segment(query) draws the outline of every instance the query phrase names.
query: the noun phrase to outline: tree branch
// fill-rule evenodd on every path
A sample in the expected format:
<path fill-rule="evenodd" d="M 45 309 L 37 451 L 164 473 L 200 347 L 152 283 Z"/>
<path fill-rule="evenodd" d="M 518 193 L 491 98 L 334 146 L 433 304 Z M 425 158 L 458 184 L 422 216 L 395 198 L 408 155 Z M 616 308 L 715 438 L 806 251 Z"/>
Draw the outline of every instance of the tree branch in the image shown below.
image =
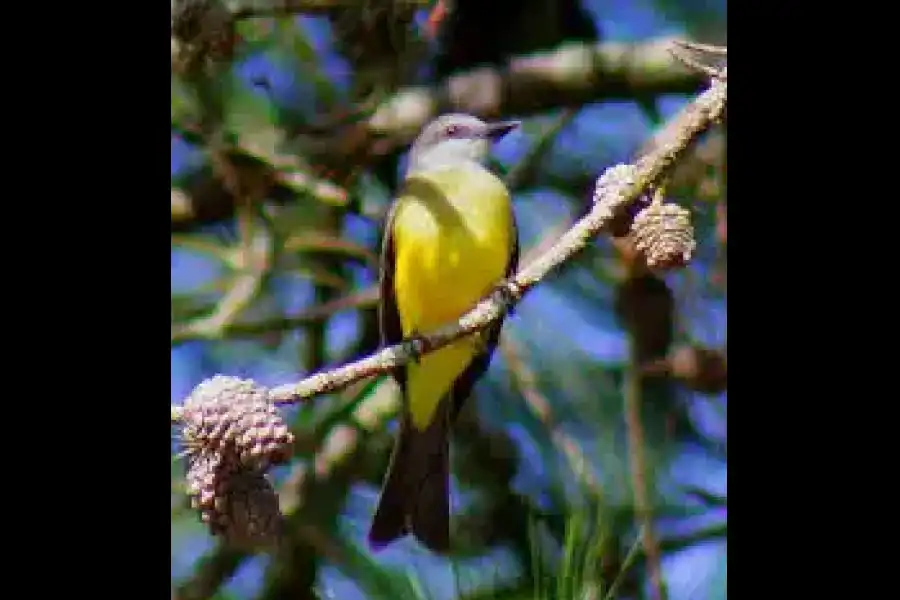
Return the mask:
<path fill-rule="evenodd" d="M 485 68 L 453 76 L 433 87 L 412 87 L 401 90 L 378 107 L 367 123 L 374 134 L 397 138 L 397 143 L 405 143 L 429 121 L 441 112 L 457 111 L 480 115 L 514 114 L 522 115 L 559 107 L 608 100 L 654 97 L 665 94 L 694 93 L 703 85 L 704 76 L 684 66 L 671 52 L 673 38 L 661 38 L 633 43 L 605 42 L 597 44 L 567 44 L 556 49 L 527 56 L 511 58 L 505 68 Z"/>
<path fill-rule="evenodd" d="M 347 190 L 334 183 L 307 173 L 299 162 L 294 165 L 278 165 L 251 155 L 244 147 L 231 152 L 231 159 L 240 164 L 241 178 L 261 183 L 263 193 L 276 200 L 286 199 L 297 193 L 307 193 L 329 204 L 344 204 L 347 200 Z M 213 173 L 198 173 L 182 186 L 171 188 L 171 214 L 170 219 L 172 231 L 186 231 L 201 225 L 227 219 L 233 216 L 238 200 Z"/>
<path fill-rule="evenodd" d="M 266 333 L 288 331 L 324 321 L 342 310 L 370 308 L 377 304 L 378 294 L 377 286 L 369 288 L 348 294 L 342 297 L 315 305 L 295 315 L 248 322 L 239 321 L 226 323 L 224 327 L 216 328 L 197 326 L 198 322 L 202 324 L 203 320 L 171 325 L 171 347 L 190 341 L 208 340 L 218 340 L 228 338 L 255 337 Z"/>
<path fill-rule="evenodd" d="M 506 68 L 487 68 L 453 76 L 436 85 L 403 88 L 379 105 L 368 119 L 358 124 L 361 143 L 369 145 L 360 156 L 386 152 L 404 146 L 424 124 L 442 112 L 458 111 L 485 116 L 504 114 L 524 115 L 562 106 L 574 106 L 590 102 L 695 92 L 702 86 L 703 76 L 685 67 L 668 51 L 673 42 L 669 37 L 637 43 L 605 42 L 597 44 L 570 44 L 551 51 L 511 59 Z M 219 184 L 211 183 L 207 174 L 190 185 L 172 192 L 172 227 L 181 231 L 195 225 L 227 218 L 234 212 L 234 198 Z M 343 198 L 346 192 L 337 185 L 291 169 L 291 188 L 301 188 L 318 197 Z M 287 175 L 268 167 L 260 166 L 274 187 L 285 186 L 279 179 Z M 342 143 L 334 143 L 334 153 L 347 152 Z"/>
<path fill-rule="evenodd" d="M 650 583 L 650 600 L 667 600 L 668 595 L 667 587 L 663 578 L 658 538 L 655 531 L 648 470 L 645 449 L 645 441 L 640 409 L 643 398 L 640 377 L 637 371 L 634 348 L 631 349 L 632 357 L 624 391 L 624 410 L 628 439 L 629 463 L 636 516 L 641 525 L 639 538 L 647 559 L 647 564 Z"/>
<path fill-rule="evenodd" d="M 484 300 L 457 322 L 424 336 L 418 353 L 432 352 L 462 337 L 479 331 L 503 316 L 512 305 L 553 270 L 585 248 L 589 242 L 649 189 L 657 185 L 697 137 L 723 116 L 726 104 L 727 81 L 717 79 L 678 116 L 671 129 L 678 132 L 631 165 L 618 165 L 606 170 L 597 182 L 593 205 L 589 213 L 574 224 L 553 246 L 522 269 L 502 286 L 504 292 Z M 278 405 L 300 402 L 319 394 L 331 392 L 368 377 L 385 373 L 412 360 L 412 350 L 404 343 L 384 349 L 368 357 L 329 371 L 314 374 L 295 384 L 284 385 L 270 390 L 270 399 Z M 180 408 L 172 406 L 172 420 L 180 420 Z"/>

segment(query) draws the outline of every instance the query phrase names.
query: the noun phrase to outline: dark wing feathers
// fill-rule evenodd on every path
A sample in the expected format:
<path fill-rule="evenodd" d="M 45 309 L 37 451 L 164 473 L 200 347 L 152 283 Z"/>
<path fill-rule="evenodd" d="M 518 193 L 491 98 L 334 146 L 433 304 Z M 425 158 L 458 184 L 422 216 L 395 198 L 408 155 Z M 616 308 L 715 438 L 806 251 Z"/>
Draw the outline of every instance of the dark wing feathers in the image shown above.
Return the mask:
<path fill-rule="evenodd" d="M 394 257 L 393 224 L 396 202 L 390 208 L 386 221 L 383 237 L 379 277 L 380 297 L 378 308 L 379 325 L 382 344 L 386 346 L 400 343 L 403 339 L 402 328 L 396 302 L 393 279 L 395 256 Z M 405 386 L 405 369 L 401 367 L 393 370 L 392 374 L 402 390 Z"/>

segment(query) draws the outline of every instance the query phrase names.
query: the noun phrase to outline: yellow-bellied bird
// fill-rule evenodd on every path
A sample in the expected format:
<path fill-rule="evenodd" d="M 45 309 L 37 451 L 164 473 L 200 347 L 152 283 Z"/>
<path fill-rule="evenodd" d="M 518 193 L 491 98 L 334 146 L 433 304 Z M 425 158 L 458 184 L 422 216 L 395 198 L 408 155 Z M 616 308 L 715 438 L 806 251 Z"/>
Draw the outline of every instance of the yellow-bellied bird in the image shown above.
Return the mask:
<path fill-rule="evenodd" d="M 470 115 L 454 114 L 441 116 L 426 126 L 412 146 L 405 181 L 388 217 L 382 249 L 380 281 L 380 325 L 383 344 L 396 344 L 455 321 L 496 289 L 497 284 L 516 270 L 518 259 L 518 237 L 509 192 L 503 181 L 484 166 L 491 144 L 519 125 L 515 122 L 486 123 Z M 478 335 L 465 337 L 394 371 L 404 401 L 399 433 L 369 534 L 370 544 L 377 549 L 410 532 L 423 545 L 436 553 L 449 551 L 449 428 L 477 379 L 486 371 L 503 323 L 498 322 Z"/>

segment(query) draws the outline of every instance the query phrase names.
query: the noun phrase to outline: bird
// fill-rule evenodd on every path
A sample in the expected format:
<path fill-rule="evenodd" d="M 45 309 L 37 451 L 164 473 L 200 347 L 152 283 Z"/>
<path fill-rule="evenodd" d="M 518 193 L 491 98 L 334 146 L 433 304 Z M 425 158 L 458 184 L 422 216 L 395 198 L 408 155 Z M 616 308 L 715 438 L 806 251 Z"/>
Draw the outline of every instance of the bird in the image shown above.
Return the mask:
<path fill-rule="evenodd" d="M 485 166 L 492 144 L 519 126 L 517 121 L 486 122 L 467 114 L 445 114 L 427 124 L 411 146 L 405 176 L 388 214 L 381 249 L 379 319 L 381 340 L 384 345 L 415 342 L 420 335 L 455 321 L 486 297 L 501 291 L 503 281 L 515 272 L 519 257 L 518 234 L 509 191 L 504 181 Z M 437 554 L 450 551 L 449 450 L 450 428 L 477 380 L 486 372 L 502 328 L 502 318 L 482 331 L 420 356 L 391 372 L 400 389 L 402 404 L 399 431 L 367 538 L 371 548 L 378 550 L 411 533 L 422 546 Z"/>

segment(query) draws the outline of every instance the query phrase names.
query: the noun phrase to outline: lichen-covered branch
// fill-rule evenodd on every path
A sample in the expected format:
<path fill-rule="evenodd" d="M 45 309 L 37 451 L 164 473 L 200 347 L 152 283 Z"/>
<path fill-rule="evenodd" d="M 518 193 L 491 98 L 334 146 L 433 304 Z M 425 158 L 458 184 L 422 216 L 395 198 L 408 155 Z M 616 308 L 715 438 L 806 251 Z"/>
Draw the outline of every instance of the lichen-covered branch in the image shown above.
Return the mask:
<path fill-rule="evenodd" d="M 577 254 L 618 215 L 662 180 L 669 170 L 700 135 L 724 115 L 728 82 L 717 79 L 676 117 L 677 123 L 671 126 L 675 134 L 663 140 L 657 147 L 632 164 L 612 166 L 598 179 L 593 205 L 589 213 L 574 224 L 553 246 L 522 268 L 503 286 L 504 292 L 484 300 L 457 322 L 423 336 L 419 352 L 427 353 L 438 349 L 461 337 L 479 331 L 498 319 L 527 292 L 552 271 Z M 300 402 L 319 394 L 331 392 L 368 377 L 385 373 L 412 360 L 410 348 L 402 344 L 386 348 L 368 357 L 334 369 L 312 375 L 297 383 L 270 389 L 270 400 L 280 404 Z M 177 421 L 180 415 L 177 407 L 172 408 L 172 418 Z"/>

